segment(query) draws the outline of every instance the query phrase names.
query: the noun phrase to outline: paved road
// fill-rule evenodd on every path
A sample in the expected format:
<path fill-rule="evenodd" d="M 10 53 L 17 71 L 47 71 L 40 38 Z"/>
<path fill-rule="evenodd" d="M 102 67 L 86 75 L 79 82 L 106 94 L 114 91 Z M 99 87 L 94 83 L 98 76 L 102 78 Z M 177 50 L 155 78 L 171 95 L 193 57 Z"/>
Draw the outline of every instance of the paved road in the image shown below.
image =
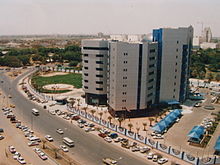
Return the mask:
<path fill-rule="evenodd" d="M 24 75 L 19 77 L 13 81 L 10 81 L 8 77 L 1 72 L 0 73 L 0 81 L 3 80 L 4 82 L 0 84 L 0 86 L 5 93 L 12 96 L 12 101 L 16 106 L 16 113 L 22 116 L 21 120 L 25 120 L 30 124 L 32 120 L 32 116 L 31 109 L 36 107 L 40 112 L 40 116 L 36 117 L 33 117 L 33 130 L 37 131 L 43 134 L 50 134 L 55 140 L 55 144 L 61 144 L 62 136 L 56 133 L 55 131 L 58 127 L 64 130 L 64 136 L 69 137 L 75 141 L 75 147 L 70 150 L 70 151 L 74 156 L 77 159 L 83 164 L 93 165 L 97 165 L 102 164 L 102 157 L 110 157 L 115 159 L 119 159 L 119 165 L 141 165 L 152 164 L 151 162 L 147 162 L 144 158 L 139 158 L 135 156 L 131 153 L 129 153 L 122 149 L 114 146 L 105 142 L 101 139 L 91 134 L 86 133 L 81 129 L 76 126 L 72 125 L 65 121 L 55 116 L 49 115 L 47 111 L 44 110 L 40 107 L 26 99 L 17 89 L 17 85 L 19 81 Z M 83 162 L 80 160 L 84 160 Z"/>

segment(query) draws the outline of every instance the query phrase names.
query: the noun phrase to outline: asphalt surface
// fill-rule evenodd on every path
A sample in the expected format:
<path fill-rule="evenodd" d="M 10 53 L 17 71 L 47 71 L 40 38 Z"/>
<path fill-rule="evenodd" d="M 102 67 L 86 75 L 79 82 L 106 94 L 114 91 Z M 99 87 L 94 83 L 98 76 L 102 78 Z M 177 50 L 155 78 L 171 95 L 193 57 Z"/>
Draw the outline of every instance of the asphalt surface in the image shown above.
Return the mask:
<path fill-rule="evenodd" d="M 70 138 L 75 141 L 75 147 L 70 149 L 70 153 L 74 155 L 72 156 L 81 162 L 84 165 L 101 165 L 103 157 L 110 157 L 118 161 L 120 165 L 140 165 L 153 164 L 143 158 L 140 158 L 120 148 L 107 143 L 102 139 L 91 134 L 87 133 L 82 129 L 74 125 L 69 123 L 66 121 L 55 116 L 49 114 L 48 111 L 30 101 L 18 91 L 17 86 L 20 79 L 30 72 L 26 73 L 12 81 L 0 71 L 0 88 L 8 95 L 12 96 L 11 100 L 16 106 L 16 113 L 20 115 L 22 121 L 27 121 L 33 128 L 33 130 L 39 132 L 44 135 L 49 134 L 54 138 L 56 144 L 62 144 L 62 136 L 66 136 Z M 31 110 L 32 108 L 36 108 L 40 111 L 40 115 L 36 117 L 32 115 Z M 58 128 L 64 129 L 64 135 L 60 135 L 54 131 Z"/>

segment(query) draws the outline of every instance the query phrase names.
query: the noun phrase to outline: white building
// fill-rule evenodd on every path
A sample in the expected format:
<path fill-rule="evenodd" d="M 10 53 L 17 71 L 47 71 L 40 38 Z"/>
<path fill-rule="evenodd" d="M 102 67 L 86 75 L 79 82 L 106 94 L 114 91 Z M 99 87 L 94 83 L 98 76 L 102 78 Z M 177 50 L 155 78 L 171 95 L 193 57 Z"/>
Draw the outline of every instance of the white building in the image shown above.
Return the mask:
<path fill-rule="evenodd" d="M 82 72 L 83 70 L 83 89 L 85 93 L 86 103 L 91 104 L 97 104 L 101 105 L 103 104 L 107 104 L 107 67 L 108 47 L 108 41 L 99 39 L 101 40 L 96 39 L 98 40 L 83 40 L 82 42 L 83 66 Z"/>
<path fill-rule="evenodd" d="M 110 42 L 109 59 L 109 66 L 108 89 L 108 103 L 110 112 L 114 115 L 116 114 L 120 116 L 123 115 L 137 116 L 142 114 L 146 114 L 146 110 L 152 106 L 155 102 L 156 78 L 156 69 L 157 47 L 157 43 L 143 42 L 145 43 L 134 43 L 115 41 Z M 128 114 L 124 114 L 125 111 Z"/>
<path fill-rule="evenodd" d="M 186 28 L 176 28 L 178 29 L 165 28 L 157 29 L 153 31 L 153 41 L 157 41 L 159 46 L 158 49 L 158 55 L 157 86 L 157 93 L 156 98 L 157 102 L 160 102 L 172 100 L 180 101 L 181 102 L 185 100 L 187 94 L 189 70 L 189 58 L 192 45 L 193 33 L 193 29 L 191 25 L 190 27 Z"/>
<path fill-rule="evenodd" d="M 205 27 L 202 32 L 202 42 L 211 42 L 212 38 L 212 34 L 211 29 L 210 27 Z"/>
<path fill-rule="evenodd" d="M 200 44 L 200 46 L 202 49 L 206 49 L 210 48 L 213 49 L 220 48 L 220 47 L 219 43 L 218 43 L 204 42 Z"/>

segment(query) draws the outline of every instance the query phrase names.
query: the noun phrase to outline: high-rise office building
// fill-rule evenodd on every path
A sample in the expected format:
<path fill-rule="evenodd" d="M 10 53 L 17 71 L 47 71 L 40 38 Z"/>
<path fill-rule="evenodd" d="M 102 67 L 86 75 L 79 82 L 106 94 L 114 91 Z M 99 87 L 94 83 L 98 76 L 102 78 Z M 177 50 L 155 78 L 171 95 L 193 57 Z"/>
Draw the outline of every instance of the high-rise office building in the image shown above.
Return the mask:
<path fill-rule="evenodd" d="M 83 40 L 82 43 L 82 52 L 83 56 L 82 60 L 83 66 L 82 72 L 83 70 L 83 89 L 85 93 L 85 99 L 87 104 L 95 104 L 102 105 L 102 104 L 106 105 L 107 103 L 107 69 L 108 47 L 108 41 L 99 39 L 96 40 Z"/>
<path fill-rule="evenodd" d="M 120 116 L 124 115 L 137 116 L 146 113 L 147 108 L 151 108 L 151 105 L 155 103 L 156 75 L 156 71 L 157 43 L 148 42 L 134 43 L 115 41 L 111 41 L 109 45 L 110 45 L 109 54 L 109 59 L 108 90 L 108 104 L 110 112 L 114 115 Z"/>
<path fill-rule="evenodd" d="M 129 42 L 126 37 L 121 38 L 117 36 L 120 40 L 83 40 L 82 43 L 83 65 L 83 87 L 86 97 L 86 103 L 91 104 L 105 104 L 109 106 L 110 113 L 115 116 L 139 116 L 148 112 L 149 108 L 156 103 L 173 100 L 183 102 L 186 98 L 187 94 L 189 70 L 189 58 L 192 45 L 193 29 L 191 26 L 187 28 L 177 28 L 179 29 L 164 28 L 153 30 L 153 42 L 143 42 L 137 41 Z"/>
<path fill-rule="evenodd" d="M 212 36 L 211 28 L 209 27 L 205 27 L 202 32 L 202 42 L 211 42 Z"/>
<path fill-rule="evenodd" d="M 193 29 L 191 25 L 190 27 L 186 28 L 179 28 L 175 29 L 169 28 L 165 28 L 157 29 L 153 30 L 153 41 L 158 42 L 157 74 L 157 78 L 156 97 L 157 102 L 161 102 L 165 101 L 174 100 L 182 102 L 186 99 L 187 93 L 189 73 L 189 63 L 191 48 L 192 47 Z"/>

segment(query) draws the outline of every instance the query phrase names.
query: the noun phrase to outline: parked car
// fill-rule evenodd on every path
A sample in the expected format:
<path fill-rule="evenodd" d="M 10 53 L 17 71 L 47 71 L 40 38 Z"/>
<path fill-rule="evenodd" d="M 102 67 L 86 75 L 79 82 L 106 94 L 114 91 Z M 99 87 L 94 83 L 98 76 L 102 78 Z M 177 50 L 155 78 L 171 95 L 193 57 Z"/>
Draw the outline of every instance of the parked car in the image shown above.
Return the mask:
<path fill-rule="evenodd" d="M 0 128 L 0 133 L 3 133 L 4 131 L 4 129 L 2 128 Z"/>
<path fill-rule="evenodd" d="M 45 138 L 47 140 L 50 142 L 54 141 L 53 140 L 53 139 L 50 135 L 46 135 Z"/>
<path fill-rule="evenodd" d="M 9 146 L 9 150 L 11 153 L 15 153 L 16 151 L 15 147 L 13 146 Z"/>
<path fill-rule="evenodd" d="M 61 148 L 64 152 L 68 152 L 69 151 L 67 147 L 64 145 L 60 145 L 60 150 Z"/>
<path fill-rule="evenodd" d="M 151 152 L 147 154 L 147 158 L 150 159 L 152 159 L 154 154 Z"/>
<path fill-rule="evenodd" d="M 28 143 L 28 146 L 34 146 L 39 145 L 39 142 L 35 141 L 32 141 Z"/>
<path fill-rule="evenodd" d="M 103 138 L 105 138 L 107 135 L 103 133 L 99 133 L 98 135 Z"/>
<path fill-rule="evenodd" d="M 158 159 L 157 163 L 159 164 L 163 164 L 169 161 L 168 160 L 167 158 L 161 158 L 159 159 Z"/>
<path fill-rule="evenodd" d="M 43 160 L 47 160 L 48 158 L 45 154 L 44 152 L 39 152 L 38 154 L 41 159 Z"/>
<path fill-rule="evenodd" d="M 18 159 L 19 156 L 20 158 L 21 154 L 19 152 L 15 152 L 13 156 L 13 159 L 16 160 Z"/>
<path fill-rule="evenodd" d="M 112 139 L 109 137 L 105 137 L 104 140 L 110 143 L 112 142 Z"/>
<path fill-rule="evenodd" d="M 158 155 L 155 154 L 155 156 L 154 154 L 152 160 L 155 162 L 157 162 L 158 158 Z"/>
<path fill-rule="evenodd" d="M 56 132 L 60 134 L 63 134 L 64 133 L 62 129 L 57 129 Z"/>
<path fill-rule="evenodd" d="M 26 162 L 23 158 L 23 156 L 22 158 L 21 156 L 17 158 L 17 161 L 21 164 L 26 164 Z"/>
<path fill-rule="evenodd" d="M 0 140 L 3 140 L 4 138 L 4 136 L 0 136 Z"/>

